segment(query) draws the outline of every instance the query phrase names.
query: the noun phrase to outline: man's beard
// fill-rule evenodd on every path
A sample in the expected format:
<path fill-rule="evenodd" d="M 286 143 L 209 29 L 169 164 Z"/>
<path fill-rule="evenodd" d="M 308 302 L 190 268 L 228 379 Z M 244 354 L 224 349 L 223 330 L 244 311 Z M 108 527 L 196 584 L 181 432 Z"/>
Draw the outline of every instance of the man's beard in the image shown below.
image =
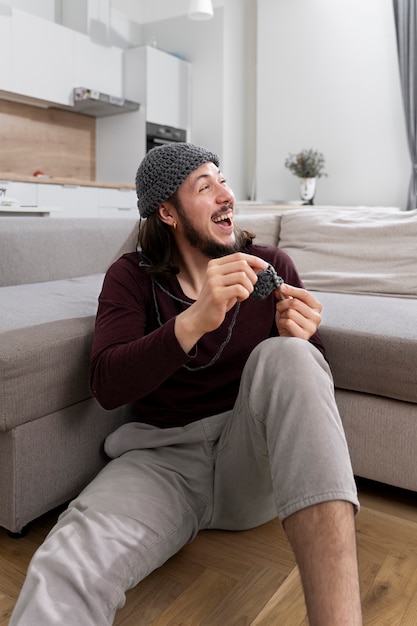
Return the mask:
<path fill-rule="evenodd" d="M 186 217 L 182 222 L 185 236 L 190 245 L 197 249 L 209 258 L 211 259 L 223 257 L 233 253 L 239 251 L 240 247 L 236 240 L 233 244 L 228 245 L 219 243 L 207 237 L 202 237 L 194 228 L 190 223 Z"/>
<path fill-rule="evenodd" d="M 176 208 L 181 218 L 185 236 L 189 244 L 211 259 L 218 258 L 240 251 L 241 247 L 239 239 L 235 234 L 235 242 L 229 245 L 217 243 L 217 242 L 207 237 L 203 237 L 193 226 L 183 210 L 181 205 L 177 200 L 176 204 Z"/>

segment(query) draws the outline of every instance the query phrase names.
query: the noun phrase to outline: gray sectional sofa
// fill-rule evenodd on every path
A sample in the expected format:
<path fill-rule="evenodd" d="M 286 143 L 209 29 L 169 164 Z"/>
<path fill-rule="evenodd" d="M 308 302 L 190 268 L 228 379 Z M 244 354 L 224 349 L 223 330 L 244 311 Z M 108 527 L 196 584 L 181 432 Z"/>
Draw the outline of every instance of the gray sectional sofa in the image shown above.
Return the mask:
<path fill-rule="evenodd" d="M 112 261 L 136 245 L 137 221 L 128 219 L 69 219 L 2 217 L 0 221 L 0 503 L 0 526 L 17 533 L 33 519 L 73 497 L 107 461 L 102 448 L 105 436 L 125 420 L 124 409 L 104 411 L 91 396 L 88 378 L 89 357 L 98 296 L 105 271 Z M 236 215 L 236 222 L 257 232 L 257 242 L 282 246 L 294 259 L 307 288 L 314 291 L 324 306 L 321 334 L 335 378 L 336 395 L 346 432 L 356 475 L 417 491 L 417 213 L 377 209 L 356 210 L 300 208 L 278 214 Z"/>

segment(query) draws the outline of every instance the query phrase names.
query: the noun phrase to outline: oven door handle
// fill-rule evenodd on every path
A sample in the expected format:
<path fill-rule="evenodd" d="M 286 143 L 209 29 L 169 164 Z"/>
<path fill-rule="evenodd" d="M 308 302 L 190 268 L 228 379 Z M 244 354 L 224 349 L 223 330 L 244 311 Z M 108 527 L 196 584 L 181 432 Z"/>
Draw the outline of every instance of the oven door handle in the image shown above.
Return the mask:
<path fill-rule="evenodd" d="M 150 138 L 150 140 L 152 143 L 159 144 L 170 144 L 176 141 L 174 140 L 165 139 L 155 138 Z"/>

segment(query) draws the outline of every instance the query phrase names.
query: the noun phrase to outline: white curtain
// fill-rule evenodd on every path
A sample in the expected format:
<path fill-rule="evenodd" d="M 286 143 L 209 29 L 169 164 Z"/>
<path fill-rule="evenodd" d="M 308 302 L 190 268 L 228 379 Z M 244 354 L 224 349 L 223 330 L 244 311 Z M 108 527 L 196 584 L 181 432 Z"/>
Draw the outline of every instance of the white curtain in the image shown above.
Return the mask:
<path fill-rule="evenodd" d="M 412 167 L 412 171 L 407 204 L 407 210 L 412 210 L 417 208 L 416 202 L 417 180 L 417 60 L 417 0 L 393 0 L 394 13 L 396 32 L 401 84 L 409 149 Z"/>

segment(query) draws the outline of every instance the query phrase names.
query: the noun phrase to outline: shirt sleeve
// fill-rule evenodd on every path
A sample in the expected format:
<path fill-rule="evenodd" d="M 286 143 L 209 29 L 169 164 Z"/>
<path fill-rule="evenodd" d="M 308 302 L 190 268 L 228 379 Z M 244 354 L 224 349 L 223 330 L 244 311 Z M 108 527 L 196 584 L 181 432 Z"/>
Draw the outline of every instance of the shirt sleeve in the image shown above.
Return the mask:
<path fill-rule="evenodd" d="M 99 299 L 91 357 L 90 378 L 92 393 L 104 408 L 111 409 L 134 401 L 152 392 L 177 369 L 192 358 L 183 351 L 176 338 L 174 330 L 175 316 L 157 329 L 148 333 L 148 312 L 152 302 L 150 282 L 145 273 L 129 265 L 128 260 L 122 257 L 107 271 Z"/>

